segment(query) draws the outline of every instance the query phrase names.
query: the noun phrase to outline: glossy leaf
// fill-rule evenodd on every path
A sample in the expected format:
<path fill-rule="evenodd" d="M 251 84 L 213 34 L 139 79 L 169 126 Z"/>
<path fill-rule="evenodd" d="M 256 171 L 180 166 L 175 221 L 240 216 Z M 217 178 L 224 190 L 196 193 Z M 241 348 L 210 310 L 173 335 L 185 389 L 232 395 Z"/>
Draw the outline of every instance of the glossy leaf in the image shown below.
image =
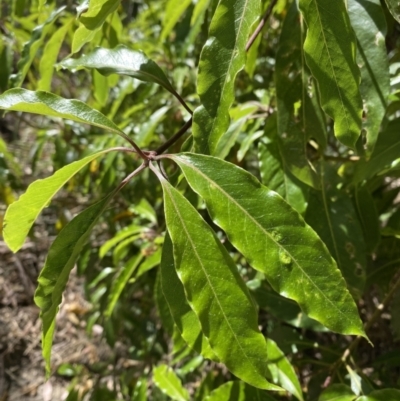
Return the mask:
<path fill-rule="evenodd" d="M 164 203 L 167 227 L 173 244 L 175 267 L 178 275 L 183 284 L 188 302 L 200 320 L 203 332 L 217 356 L 233 374 L 255 387 L 271 390 L 277 390 L 280 388 L 269 383 L 265 378 L 267 370 L 268 357 L 265 339 L 259 331 L 257 321 L 257 313 L 249 293 L 239 274 L 233 261 L 212 230 L 188 201 L 164 179 L 160 176 L 164 194 Z"/>
<path fill-rule="evenodd" d="M 58 309 L 62 299 L 62 295 L 68 280 L 70 272 L 74 266 L 78 256 L 89 237 L 92 229 L 103 212 L 115 194 L 115 191 L 82 212 L 69 222 L 58 235 L 50 248 L 45 264 L 38 278 L 38 285 L 34 299 L 36 304 L 40 309 L 40 314 L 43 326 L 42 329 L 42 344 L 43 354 L 46 364 L 46 371 L 48 376 L 50 373 L 50 362 L 52 342 L 55 325 L 55 320 Z"/>
<path fill-rule="evenodd" d="M 308 28 L 304 48 L 306 61 L 313 75 L 317 81 L 323 110 L 334 120 L 334 128 L 335 136 L 345 145 L 353 148 L 360 134 L 361 128 L 362 101 L 359 89 L 360 73 L 356 63 L 356 38 L 351 27 L 344 0 L 333 1 L 329 0 L 299 0 L 299 6 Z"/>
<path fill-rule="evenodd" d="M 344 384 L 333 384 L 323 391 L 320 396 L 318 401 L 354 401 L 357 396 L 353 392 L 350 387 Z"/>
<path fill-rule="evenodd" d="M 336 188 L 338 177 L 334 169 L 327 164 L 321 164 L 320 178 L 321 180 L 321 191 L 314 191 L 310 192 L 309 203 L 305 218 L 307 222 L 318 234 L 327 246 L 335 260 L 345 279 L 352 293 L 358 298 L 362 294 L 365 284 L 366 250 L 362 229 L 353 205 L 349 197 L 345 192 L 341 191 Z"/>
<path fill-rule="evenodd" d="M 310 134 L 316 135 L 317 131 L 321 131 L 320 136 L 325 137 L 325 128 L 322 122 L 318 120 L 316 113 L 306 113 L 307 104 L 312 105 L 308 92 L 308 81 L 309 71 L 304 61 L 301 19 L 295 1 L 290 8 L 283 25 L 276 60 L 275 76 L 277 103 L 277 123 L 280 152 L 284 160 L 285 166 L 296 177 L 303 182 L 318 189 L 318 176 L 314 167 L 307 158 L 307 144 Z M 310 117 L 314 119 L 317 123 L 309 121 Z M 300 103 L 300 110 L 296 109 Z"/>
<path fill-rule="evenodd" d="M 244 68 L 246 56 L 245 51 L 246 42 L 250 34 L 250 30 L 260 13 L 260 0 L 220 0 L 212 19 L 209 31 L 209 37 L 202 51 L 199 63 L 199 69 L 197 85 L 197 92 L 200 97 L 201 105 L 195 110 L 193 122 L 193 134 L 197 152 L 215 155 L 219 140 L 229 127 L 229 110 L 234 100 L 234 84 L 237 73 Z"/>
<path fill-rule="evenodd" d="M 186 298 L 183 285 L 179 279 L 175 267 L 172 243 L 168 232 L 164 241 L 160 271 L 161 288 L 173 319 L 182 337 L 187 342 L 188 346 L 206 358 L 216 361 L 218 360 L 211 348 L 207 338 L 203 335 L 201 326 L 197 316 L 190 306 Z"/>
<path fill-rule="evenodd" d="M 25 44 L 22 52 L 21 57 L 17 65 L 17 73 L 11 77 L 12 86 L 17 87 L 21 86 L 29 70 L 38 50 L 43 46 L 44 41 L 45 37 L 52 27 L 54 23 L 64 10 L 67 6 L 63 6 L 52 13 L 44 23 L 38 26 L 33 30 L 29 41 Z"/>
<path fill-rule="evenodd" d="M 116 11 L 121 1 L 122 0 L 90 0 L 87 9 L 81 9 L 79 17 L 80 22 L 89 30 L 95 30 L 101 27 L 104 23 L 107 17 L 115 11 Z"/>
<path fill-rule="evenodd" d="M 360 68 L 361 74 L 361 78 L 360 89 L 364 106 L 363 127 L 366 132 L 366 140 L 367 154 L 370 155 L 375 145 L 378 135 L 381 123 L 386 111 L 388 97 L 390 92 L 389 73 L 389 66 L 385 41 L 386 33 L 386 20 L 379 0 L 364 1 L 362 0 L 348 0 L 348 11 L 352 26 L 355 32 L 357 39 L 357 62 Z"/>
<path fill-rule="evenodd" d="M 295 300 L 308 315 L 332 330 L 341 333 L 360 335 L 365 336 L 356 306 L 336 265 L 325 246 L 316 234 L 304 221 L 279 195 L 260 184 L 254 176 L 244 170 L 214 157 L 186 153 L 170 157 L 181 167 L 190 185 L 204 200 L 214 222 L 225 230 L 231 243 L 243 254 L 254 268 L 264 273 L 274 289 L 285 297 Z"/>
<path fill-rule="evenodd" d="M 268 118 L 265 128 L 265 134 L 263 140 L 259 142 L 258 150 L 259 166 L 261 175 L 262 183 L 272 190 L 276 192 L 280 195 L 297 211 L 301 214 L 305 212 L 308 200 L 308 187 L 291 174 L 282 155 L 281 145 L 280 140 L 277 136 L 276 131 L 276 116 L 274 115 Z"/>
<path fill-rule="evenodd" d="M 182 385 L 181 381 L 176 375 L 173 370 L 166 365 L 160 365 L 155 367 L 153 371 L 153 379 L 155 384 L 168 396 L 173 400 L 180 401 L 185 401 L 189 400 L 189 396 L 187 391 Z"/>
<path fill-rule="evenodd" d="M 396 389 L 382 389 L 384 390 L 379 390 L 373 391 L 366 396 L 362 396 L 358 398 L 357 397 L 357 401 L 398 401 L 400 398 L 400 390 Z"/>
<path fill-rule="evenodd" d="M 160 40 L 164 42 L 175 26 L 192 2 L 191 0 L 169 0 L 166 6 L 166 10 L 163 23 L 163 28 L 161 33 Z"/>
<path fill-rule="evenodd" d="M 10 205 L 6 212 L 5 217 L 3 234 L 6 243 L 13 252 L 17 252 L 22 246 L 33 224 L 40 213 L 49 203 L 55 194 L 77 173 L 84 167 L 101 155 L 104 154 L 110 150 L 106 150 L 98 152 L 83 159 L 70 164 L 62 168 L 48 178 L 35 181 L 30 185 L 25 193 L 15 202 Z"/>
<path fill-rule="evenodd" d="M 261 401 L 275 401 L 275 398 L 274 398 L 264 391 L 261 391 L 242 382 L 236 381 L 231 381 L 222 385 L 218 388 L 212 391 L 210 395 L 205 398 L 204 401 L 250 401 L 254 400 Z"/>

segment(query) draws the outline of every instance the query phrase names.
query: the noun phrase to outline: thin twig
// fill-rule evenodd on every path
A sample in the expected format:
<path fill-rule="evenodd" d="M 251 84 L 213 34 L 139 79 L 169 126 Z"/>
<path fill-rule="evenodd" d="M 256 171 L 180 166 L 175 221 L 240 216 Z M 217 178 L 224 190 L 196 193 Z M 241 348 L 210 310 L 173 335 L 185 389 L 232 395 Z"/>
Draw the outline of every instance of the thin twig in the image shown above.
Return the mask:
<path fill-rule="evenodd" d="M 116 192 L 118 192 L 133 178 L 137 175 L 143 170 L 148 167 L 150 161 L 146 160 L 134 171 L 125 178 L 119 185 L 116 190 Z"/>
<path fill-rule="evenodd" d="M 175 96 L 186 110 L 191 114 L 189 115 L 193 115 L 193 111 L 191 109 L 180 95 L 174 90 L 173 89 L 173 93 Z"/>
<path fill-rule="evenodd" d="M 131 138 L 121 131 L 118 132 L 119 137 L 120 136 L 130 143 L 131 145 L 136 151 L 143 160 L 148 160 L 148 157 L 141 149 Z"/>
<path fill-rule="evenodd" d="M 162 145 L 158 148 L 155 150 L 156 154 L 160 154 L 164 152 L 166 150 L 173 144 L 181 137 L 185 134 L 192 124 L 192 118 L 190 118 L 181 129 L 168 140 Z"/>
<path fill-rule="evenodd" d="M 246 45 L 246 53 L 250 49 L 253 44 L 269 18 L 271 14 L 273 9 L 277 2 L 277 0 L 272 0 L 268 7 L 259 24 L 254 32 L 248 41 Z"/>

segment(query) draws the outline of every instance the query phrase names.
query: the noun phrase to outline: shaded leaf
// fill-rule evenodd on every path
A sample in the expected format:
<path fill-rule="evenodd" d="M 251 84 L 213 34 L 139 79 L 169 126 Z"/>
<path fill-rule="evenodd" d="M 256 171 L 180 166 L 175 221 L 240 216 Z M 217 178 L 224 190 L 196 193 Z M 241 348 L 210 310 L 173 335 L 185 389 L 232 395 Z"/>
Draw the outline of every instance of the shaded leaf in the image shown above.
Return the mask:
<path fill-rule="evenodd" d="M 188 302 L 200 320 L 203 332 L 218 358 L 227 366 L 230 371 L 243 380 L 259 388 L 273 390 L 280 389 L 266 381 L 268 359 L 266 341 L 258 329 L 257 314 L 254 304 L 246 287 L 241 278 L 233 261 L 212 230 L 188 201 L 161 176 L 160 178 L 163 187 L 166 221 L 167 227 L 173 244 L 175 267 L 179 277 L 183 284 Z"/>
<path fill-rule="evenodd" d="M 101 155 L 111 150 L 107 149 L 70 164 L 62 168 L 48 178 L 35 181 L 30 185 L 25 193 L 15 202 L 10 205 L 6 212 L 3 233 L 5 242 L 13 252 L 17 252 L 22 246 L 28 233 L 34 222 L 40 213 L 49 203 L 53 197 L 64 185 L 68 181 L 85 166 Z"/>
<path fill-rule="evenodd" d="M 353 334 L 365 336 L 355 303 L 348 291 L 344 280 L 334 261 L 323 243 L 316 234 L 292 208 L 276 193 L 263 186 L 249 173 L 229 163 L 213 157 L 188 153 L 170 156 L 182 169 L 190 185 L 204 200 L 214 222 L 225 230 L 231 243 L 245 256 L 254 268 L 264 273 L 274 289 L 285 297 L 295 300 L 308 315 L 332 330 L 340 333 Z"/>
<path fill-rule="evenodd" d="M 357 396 L 353 392 L 350 387 L 344 384 L 333 384 L 323 391 L 320 396 L 318 401 L 354 401 Z"/>
<path fill-rule="evenodd" d="M 234 83 L 237 73 L 244 68 L 246 56 L 245 47 L 252 26 L 259 16 L 260 12 L 260 2 L 256 0 L 220 0 L 212 19 L 209 31 L 209 37 L 202 51 L 199 63 L 199 69 L 197 85 L 197 91 L 202 104 L 195 110 L 193 122 L 193 134 L 197 151 L 201 153 L 215 154 L 220 139 L 229 127 L 229 110 L 234 100 Z"/>
<path fill-rule="evenodd" d="M 175 267 L 172 243 L 169 234 L 167 233 L 164 241 L 160 271 L 161 288 L 173 319 L 182 337 L 186 342 L 190 348 L 207 358 L 218 362 L 218 360 L 211 348 L 207 339 L 203 334 L 199 320 L 195 313 L 190 306 L 186 298 L 183 285 L 179 279 Z"/>
<path fill-rule="evenodd" d="M 357 62 L 360 68 L 361 76 L 360 90 L 364 106 L 363 124 L 362 125 L 366 133 L 366 142 L 367 154 L 370 155 L 374 148 L 378 136 L 380 125 L 385 114 L 387 105 L 387 101 L 390 91 L 389 66 L 385 41 L 387 27 L 386 26 L 386 20 L 379 0 L 348 0 L 348 11 L 352 26 L 355 32 L 357 39 Z"/>
<path fill-rule="evenodd" d="M 356 63 L 356 38 L 351 27 L 344 0 L 333 1 L 329 0 L 299 0 L 299 6 L 308 27 L 308 31 L 304 45 L 306 61 L 313 75 L 317 81 L 323 110 L 334 120 L 334 129 L 335 135 L 345 146 L 354 147 L 361 130 L 362 99 L 359 90 L 360 73 Z"/>
<path fill-rule="evenodd" d="M 163 22 L 163 28 L 161 32 L 160 39 L 163 43 L 165 40 L 171 32 L 174 27 L 190 5 L 192 1 L 190 0 L 169 0 L 166 6 L 166 10 Z"/>
<path fill-rule="evenodd" d="M 271 397 L 267 392 L 261 391 L 242 382 L 236 381 L 231 381 L 222 385 L 218 388 L 212 391 L 203 401 L 247 401 L 253 400 L 264 401 L 275 401 L 275 398 Z"/>
<path fill-rule="evenodd" d="M 321 163 L 320 169 L 321 191 L 311 191 L 305 219 L 314 229 L 327 246 L 343 275 L 352 293 L 359 299 L 363 291 L 365 283 L 366 251 L 362 229 L 355 210 L 350 198 L 345 192 L 337 189 L 338 177 L 335 170 L 327 164 Z"/>
<path fill-rule="evenodd" d="M 69 275 L 75 263 L 78 256 L 89 237 L 92 229 L 114 195 L 117 191 L 114 191 L 98 202 L 86 209 L 69 222 L 61 231 L 51 246 L 44 266 L 40 273 L 38 280 L 38 285 L 34 299 L 36 304 L 40 309 L 40 314 L 43 326 L 42 329 L 42 344 L 43 354 L 46 364 L 46 371 L 48 376 L 50 373 L 50 363 L 52 342 L 55 325 L 55 319 Z"/>
<path fill-rule="evenodd" d="M 179 401 L 184 401 L 189 400 L 189 396 L 187 391 L 182 385 L 181 381 L 176 375 L 173 370 L 166 365 L 160 365 L 155 367 L 153 371 L 153 378 L 154 382 L 163 392 L 174 400 Z"/>
<path fill-rule="evenodd" d="M 390 12 L 396 21 L 400 23 L 400 6 L 398 1 L 396 0 L 385 0 L 388 8 Z"/>

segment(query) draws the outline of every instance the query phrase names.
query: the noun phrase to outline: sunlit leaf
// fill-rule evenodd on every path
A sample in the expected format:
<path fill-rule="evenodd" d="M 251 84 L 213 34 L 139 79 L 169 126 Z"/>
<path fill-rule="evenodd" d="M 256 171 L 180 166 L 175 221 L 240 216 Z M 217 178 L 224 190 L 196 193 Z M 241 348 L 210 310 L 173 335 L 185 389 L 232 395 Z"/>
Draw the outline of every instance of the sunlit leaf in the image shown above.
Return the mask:
<path fill-rule="evenodd" d="M 229 109 L 234 100 L 234 84 L 237 73 L 244 68 L 246 56 L 245 47 L 252 26 L 259 16 L 260 10 L 260 0 L 220 0 L 211 22 L 208 39 L 202 51 L 199 63 L 199 69 L 197 85 L 197 92 L 200 97 L 202 105 L 195 110 L 193 122 L 193 134 L 197 151 L 208 154 L 215 154 L 220 139 L 229 127 Z"/>
<path fill-rule="evenodd" d="M 116 11 L 121 1 L 122 0 L 90 0 L 87 10 L 81 10 L 79 17 L 80 22 L 89 30 L 95 30 L 101 27 L 105 21 L 108 16 L 115 11 Z"/>
<path fill-rule="evenodd" d="M 323 391 L 319 397 L 318 401 L 354 401 L 357 397 L 353 392 L 350 387 L 344 384 L 333 384 Z"/>
<path fill-rule="evenodd" d="M 35 181 L 30 185 L 25 193 L 15 202 L 10 205 L 6 212 L 3 233 L 5 241 L 9 247 L 13 252 L 17 252 L 22 246 L 29 231 L 40 212 L 47 206 L 53 197 L 64 185 L 68 181 L 85 166 L 95 159 L 110 150 L 106 150 L 96 153 L 85 158 L 70 164 L 64 167 L 48 178 Z"/>
<path fill-rule="evenodd" d="M 153 371 L 153 379 L 155 384 L 168 396 L 173 400 L 180 401 L 185 401 L 189 400 L 189 396 L 187 391 L 182 385 L 181 381 L 176 375 L 173 370 L 166 365 L 160 365 L 155 367 Z"/>
<path fill-rule="evenodd" d="M 38 285 L 34 299 L 36 304 L 40 309 L 40 314 L 42 322 L 42 344 L 43 354 L 46 364 L 46 371 L 48 376 L 50 373 L 50 366 L 51 350 L 56 316 L 69 275 L 75 263 L 78 256 L 89 237 L 92 229 L 103 212 L 115 194 L 115 191 L 98 202 L 86 209 L 69 222 L 58 235 L 50 248 L 45 264 L 38 278 Z"/>
<path fill-rule="evenodd" d="M 339 141 L 350 147 L 354 147 L 361 131 L 362 98 L 359 91 L 360 73 L 356 63 L 356 38 L 351 27 L 344 0 L 333 1 L 329 0 L 299 0 L 299 6 L 308 28 L 304 49 L 307 63 L 313 75 L 317 81 L 320 94 L 322 108 L 334 121 L 334 132 Z"/>
<path fill-rule="evenodd" d="M 280 388 L 269 383 L 266 379 L 268 357 L 265 339 L 258 329 L 256 309 L 247 288 L 242 280 L 232 259 L 211 229 L 187 200 L 160 175 L 164 193 L 164 203 L 167 227 L 173 244 L 176 271 L 183 284 L 188 302 L 200 320 L 203 331 L 217 357 L 227 366 L 230 371 L 243 380 L 261 389 L 276 390 Z"/>
<path fill-rule="evenodd" d="M 222 385 L 216 389 L 212 391 L 210 395 L 205 398 L 204 401 L 229 401 L 233 400 L 238 401 L 248 401 L 252 400 L 265 401 L 275 401 L 275 398 L 274 398 L 264 391 L 261 391 L 242 382 L 236 381 L 231 381 Z"/>
<path fill-rule="evenodd" d="M 341 333 L 361 335 L 365 336 L 355 303 L 347 289 L 345 282 L 334 261 L 323 243 L 316 234 L 304 221 L 298 213 L 294 210 L 276 193 L 263 186 L 249 173 L 229 163 L 213 157 L 188 153 L 170 156 L 182 169 L 190 185 L 204 200 L 214 222 L 225 230 L 231 242 L 247 259 L 254 268 L 264 273 L 274 289 L 282 295 L 296 301 L 308 315 L 332 330 Z"/>

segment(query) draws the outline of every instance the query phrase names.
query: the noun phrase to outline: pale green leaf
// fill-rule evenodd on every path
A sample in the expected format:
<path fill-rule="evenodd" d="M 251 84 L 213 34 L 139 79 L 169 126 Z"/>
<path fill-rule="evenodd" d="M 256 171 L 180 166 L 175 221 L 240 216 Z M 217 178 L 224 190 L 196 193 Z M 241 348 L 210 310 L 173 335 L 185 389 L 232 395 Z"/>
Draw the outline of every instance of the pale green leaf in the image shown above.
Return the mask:
<path fill-rule="evenodd" d="M 322 392 L 318 400 L 319 401 L 354 401 L 357 396 L 353 392 L 350 387 L 344 384 L 333 384 Z"/>
<path fill-rule="evenodd" d="M 323 243 L 312 229 L 306 225 L 301 216 L 294 210 L 276 193 L 261 185 L 253 175 L 225 161 L 209 156 L 186 153 L 170 156 L 182 169 L 190 185 L 204 200 L 214 222 L 225 230 L 231 242 L 247 259 L 254 268 L 264 273 L 274 289 L 285 297 L 295 300 L 308 315 L 332 330 L 340 333 L 366 336 L 355 303 L 347 289 L 346 284 L 336 264 Z"/>
<path fill-rule="evenodd" d="M 361 74 L 360 90 L 363 99 L 364 109 L 363 121 L 362 125 L 366 133 L 366 142 L 367 154 L 370 155 L 374 148 L 378 136 L 380 125 L 385 114 L 387 105 L 387 99 L 390 92 L 389 66 L 385 41 L 387 27 L 384 13 L 381 4 L 380 0 L 348 0 L 348 11 L 351 22 L 357 38 L 357 62 L 360 68 Z"/>
<path fill-rule="evenodd" d="M 373 391 L 366 396 L 362 396 L 358 398 L 357 397 L 357 401 L 399 401 L 400 399 L 400 390 L 396 389 L 382 389 L 384 390 L 379 390 Z"/>
<path fill-rule="evenodd" d="M 5 214 L 3 234 L 5 242 L 13 252 L 17 252 L 22 246 L 28 233 L 34 222 L 40 213 L 49 203 L 55 194 L 79 171 L 93 160 L 111 150 L 107 149 L 70 164 L 62 168 L 48 178 L 35 181 L 30 185 L 25 193 L 15 202 L 10 205 Z"/>
<path fill-rule="evenodd" d="M 334 121 L 334 132 L 336 137 L 345 145 L 353 148 L 360 134 L 361 128 L 362 100 L 359 90 L 360 74 L 356 61 L 356 38 L 351 27 L 344 0 L 333 1 L 329 0 L 299 0 L 299 6 L 308 27 L 307 36 L 304 45 L 304 49 L 307 63 L 318 84 L 322 108 Z"/>
<path fill-rule="evenodd" d="M 164 241 L 160 271 L 161 288 L 173 319 L 182 337 L 190 348 L 207 358 L 218 362 L 218 360 L 211 348 L 207 339 L 203 334 L 200 323 L 198 318 L 190 306 L 186 298 L 183 285 L 179 279 L 175 268 L 172 243 L 169 234 L 167 233 Z"/>
<path fill-rule="evenodd" d="M 363 292 L 366 276 L 365 277 L 366 259 L 366 249 L 362 229 L 352 202 L 348 195 L 344 192 L 337 189 L 338 177 L 335 170 L 327 164 L 321 163 L 320 169 L 321 191 L 310 191 L 309 203 L 305 219 L 310 226 L 315 230 L 326 245 L 334 258 L 346 281 L 349 288 L 355 297 L 359 298 Z"/>
<path fill-rule="evenodd" d="M 82 47 L 87 43 L 92 41 L 95 37 L 97 33 L 97 30 L 90 30 L 86 28 L 82 23 L 75 32 L 73 38 L 71 48 L 71 53 L 73 54 L 81 50 Z"/>
<path fill-rule="evenodd" d="M 55 319 L 70 272 L 74 266 L 78 256 L 89 237 L 92 229 L 116 192 L 116 190 L 98 202 L 86 209 L 69 222 L 61 231 L 51 246 L 44 266 L 40 273 L 38 280 L 38 285 L 34 299 L 36 304 L 40 309 L 40 314 L 43 326 L 42 329 L 42 344 L 43 354 L 46 364 L 46 371 L 48 376 L 50 373 L 50 363 L 52 342 L 55 325 Z"/>
<path fill-rule="evenodd" d="M 192 0 L 169 0 L 166 6 L 166 10 L 163 21 L 163 28 L 160 37 L 160 39 L 163 43 L 175 26 L 192 2 Z"/>
<path fill-rule="evenodd" d="M 180 401 L 185 401 L 189 400 L 189 396 L 187 391 L 182 385 L 181 381 L 176 375 L 173 370 L 166 365 L 159 365 L 153 369 L 153 379 L 155 384 L 159 388 L 168 396 L 173 400 Z"/>
<path fill-rule="evenodd" d="M 199 63 L 199 69 L 197 85 L 197 91 L 202 104 L 195 110 L 193 122 L 193 134 L 197 151 L 208 154 L 215 154 L 220 139 L 225 133 L 229 126 L 229 110 L 234 100 L 234 84 L 237 73 L 244 68 L 246 58 L 245 49 L 246 42 L 250 34 L 250 30 L 260 13 L 260 0 L 220 0 L 211 22 L 208 39 L 202 51 Z"/>
<path fill-rule="evenodd" d="M 118 275 L 113 281 L 111 289 L 108 298 L 108 302 L 107 307 L 104 313 L 106 317 L 110 317 L 121 294 L 126 285 L 136 269 L 142 261 L 144 257 L 141 252 L 128 260 L 124 265 L 120 271 Z"/>
<path fill-rule="evenodd" d="M 226 383 L 225 383 L 216 389 L 211 392 L 204 400 L 205 401 L 251 401 L 255 400 L 260 401 L 275 401 L 275 398 L 271 397 L 268 393 L 259 390 L 246 384 L 247 383 L 236 381 L 231 381 Z"/>
<path fill-rule="evenodd" d="M 85 10 L 81 10 L 79 17 L 80 22 L 89 30 L 96 30 L 100 28 L 104 23 L 107 17 L 115 11 L 116 11 L 121 1 L 122 0 L 90 0 L 88 8 Z"/>
<path fill-rule="evenodd" d="M 32 32 L 30 40 L 25 44 L 21 54 L 21 57 L 17 65 L 17 73 L 11 77 L 12 86 L 17 87 L 21 86 L 29 70 L 38 50 L 43 46 L 44 40 L 46 36 L 51 29 L 54 23 L 64 10 L 67 6 L 63 6 L 53 12 L 43 24 L 36 27 Z"/>
<path fill-rule="evenodd" d="M 268 357 L 265 339 L 258 329 L 257 312 L 247 288 L 242 280 L 232 259 L 215 234 L 190 203 L 160 175 L 160 179 L 163 187 L 166 223 L 173 244 L 175 267 L 178 275 L 184 287 L 187 300 L 201 322 L 202 330 L 204 334 L 208 339 L 212 349 L 217 356 L 233 374 L 252 385 L 263 389 L 276 390 L 281 389 L 271 384 L 266 380 Z"/>

